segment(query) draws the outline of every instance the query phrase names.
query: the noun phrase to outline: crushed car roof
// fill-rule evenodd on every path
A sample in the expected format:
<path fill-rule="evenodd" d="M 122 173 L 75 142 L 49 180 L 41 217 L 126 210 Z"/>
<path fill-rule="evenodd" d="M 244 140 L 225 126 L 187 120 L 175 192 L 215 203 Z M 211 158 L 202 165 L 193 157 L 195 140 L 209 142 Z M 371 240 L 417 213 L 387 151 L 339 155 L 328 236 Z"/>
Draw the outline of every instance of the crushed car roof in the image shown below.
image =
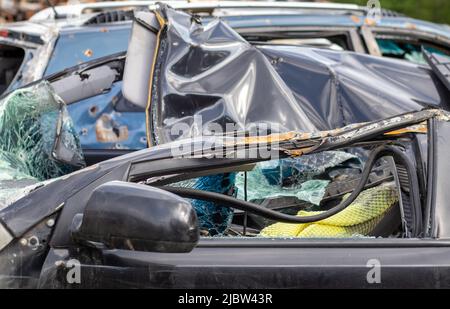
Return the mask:
<path fill-rule="evenodd" d="M 263 125 L 278 125 L 278 131 L 307 131 L 335 129 L 353 123 L 377 120 L 403 113 L 430 108 L 450 109 L 449 91 L 430 68 L 402 61 L 348 52 L 340 52 L 293 46 L 262 45 L 254 46 L 246 41 L 224 21 L 218 19 L 204 26 L 191 18 L 189 14 L 163 6 L 156 13 L 163 22 L 157 38 L 157 57 L 153 64 L 150 96 L 147 108 L 149 140 L 152 145 L 159 144 L 182 138 L 203 134 L 213 125 L 236 124 L 239 130 L 248 131 Z M 185 132 L 175 129 L 183 126 L 190 128 Z M 125 74 L 124 89 L 129 84 Z M 201 119 L 201 125 L 195 119 Z"/>

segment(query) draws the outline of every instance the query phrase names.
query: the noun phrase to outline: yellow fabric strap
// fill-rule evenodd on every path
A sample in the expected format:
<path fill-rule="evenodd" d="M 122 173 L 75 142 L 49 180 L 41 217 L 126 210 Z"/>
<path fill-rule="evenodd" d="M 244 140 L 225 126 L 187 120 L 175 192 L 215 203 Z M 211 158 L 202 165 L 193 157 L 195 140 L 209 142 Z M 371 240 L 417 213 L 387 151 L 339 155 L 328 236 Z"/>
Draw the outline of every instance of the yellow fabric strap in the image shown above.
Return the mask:
<path fill-rule="evenodd" d="M 382 185 L 362 192 L 354 202 L 348 207 L 339 213 L 331 217 L 321 221 L 307 224 L 295 224 L 277 223 L 267 227 L 261 231 L 260 236 L 265 237 L 287 237 L 310 238 L 345 238 L 359 235 L 362 236 L 366 235 L 378 224 L 390 208 L 398 202 L 398 194 L 394 185 Z M 316 212 L 300 211 L 297 215 L 303 217 L 316 215 L 324 212 Z M 344 199 L 349 196 L 348 194 Z"/>

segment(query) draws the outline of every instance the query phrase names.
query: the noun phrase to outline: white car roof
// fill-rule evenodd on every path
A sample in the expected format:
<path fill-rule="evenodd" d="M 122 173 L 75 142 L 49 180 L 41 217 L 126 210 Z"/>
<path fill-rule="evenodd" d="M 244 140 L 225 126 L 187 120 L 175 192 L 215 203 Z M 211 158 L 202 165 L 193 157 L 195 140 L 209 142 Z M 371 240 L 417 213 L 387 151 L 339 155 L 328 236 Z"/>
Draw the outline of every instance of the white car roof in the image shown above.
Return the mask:
<path fill-rule="evenodd" d="M 145 1 L 147 0 L 135 1 L 118 1 L 72 4 L 74 5 L 56 6 L 55 11 L 63 18 L 77 18 L 84 14 L 93 12 L 98 12 L 110 10 L 131 9 L 139 7 L 149 7 L 154 5 L 158 2 L 166 3 L 176 9 L 206 10 L 221 9 L 227 9 L 236 10 L 235 13 L 240 12 L 250 14 L 252 9 L 265 9 L 306 10 L 333 10 L 344 11 L 365 12 L 366 9 L 357 5 L 349 4 L 326 3 L 310 2 L 285 2 L 263 1 L 188 1 L 181 0 L 175 1 Z M 46 8 L 31 17 L 30 21 L 40 21 L 56 19 L 53 8 Z"/>

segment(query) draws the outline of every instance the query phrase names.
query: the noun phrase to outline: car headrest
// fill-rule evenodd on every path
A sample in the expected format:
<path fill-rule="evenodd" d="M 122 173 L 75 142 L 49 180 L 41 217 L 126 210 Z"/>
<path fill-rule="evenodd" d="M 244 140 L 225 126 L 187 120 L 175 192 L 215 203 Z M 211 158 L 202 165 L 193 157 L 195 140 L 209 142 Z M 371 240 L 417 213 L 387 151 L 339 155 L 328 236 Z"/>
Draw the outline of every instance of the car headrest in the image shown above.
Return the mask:
<path fill-rule="evenodd" d="M 127 57 L 124 71 L 122 91 L 125 98 L 133 104 L 140 107 L 145 108 L 147 105 L 149 90 L 149 83 L 157 41 L 157 33 L 161 27 L 156 17 L 152 12 L 141 11 L 135 13 L 135 17 L 133 25 L 127 53 Z"/>

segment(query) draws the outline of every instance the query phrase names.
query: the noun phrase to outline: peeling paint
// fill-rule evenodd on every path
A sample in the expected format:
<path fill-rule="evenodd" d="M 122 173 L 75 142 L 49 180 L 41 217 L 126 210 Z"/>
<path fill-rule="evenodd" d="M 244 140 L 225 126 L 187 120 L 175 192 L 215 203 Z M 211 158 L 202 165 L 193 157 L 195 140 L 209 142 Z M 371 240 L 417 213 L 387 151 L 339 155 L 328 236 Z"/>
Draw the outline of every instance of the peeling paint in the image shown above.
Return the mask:
<path fill-rule="evenodd" d="M 360 24 L 361 23 L 361 19 L 357 16 L 355 15 L 351 15 L 351 17 L 350 17 L 352 21 L 356 24 Z"/>
<path fill-rule="evenodd" d="M 111 116 L 107 114 L 103 114 L 96 122 L 96 135 L 97 141 L 105 143 L 114 143 L 122 141 L 126 141 L 128 138 L 128 127 L 123 125 L 119 125 L 113 120 Z"/>
<path fill-rule="evenodd" d="M 93 51 L 90 49 L 88 49 L 84 51 L 84 55 L 87 57 L 89 57 L 89 58 L 93 56 Z"/>

